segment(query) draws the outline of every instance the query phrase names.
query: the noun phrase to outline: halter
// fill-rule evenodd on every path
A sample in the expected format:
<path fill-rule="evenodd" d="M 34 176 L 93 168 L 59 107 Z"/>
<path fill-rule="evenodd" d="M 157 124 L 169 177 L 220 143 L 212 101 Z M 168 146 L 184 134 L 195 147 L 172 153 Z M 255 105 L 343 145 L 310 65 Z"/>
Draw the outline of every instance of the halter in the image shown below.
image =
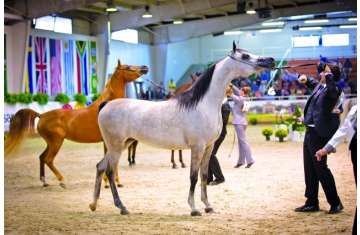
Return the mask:
<path fill-rule="evenodd" d="M 248 64 L 249 65 L 253 67 L 260 67 L 265 68 L 265 67 L 258 65 L 258 64 L 243 60 L 240 60 L 235 57 L 234 58 L 234 53 L 232 53 L 228 55 L 230 58 L 240 63 Z"/>

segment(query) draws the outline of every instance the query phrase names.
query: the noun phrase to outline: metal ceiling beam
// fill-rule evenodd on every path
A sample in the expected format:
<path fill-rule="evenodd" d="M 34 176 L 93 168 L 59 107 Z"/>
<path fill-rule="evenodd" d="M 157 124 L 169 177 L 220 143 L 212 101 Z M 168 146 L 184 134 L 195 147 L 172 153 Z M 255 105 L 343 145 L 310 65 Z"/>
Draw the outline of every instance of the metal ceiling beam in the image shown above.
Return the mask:
<path fill-rule="evenodd" d="M 153 43 L 155 44 L 176 42 L 181 41 L 214 33 L 219 33 L 236 28 L 249 26 L 258 23 L 271 19 L 275 19 L 279 17 L 284 17 L 302 14 L 316 14 L 337 11 L 347 11 L 351 10 L 356 12 L 356 1 L 344 1 L 339 4 L 339 1 L 335 2 L 327 3 L 322 3 L 311 5 L 307 5 L 299 7 L 292 7 L 273 10 L 271 18 L 261 19 L 256 16 L 258 15 L 248 15 L 244 14 L 211 19 L 186 22 L 180 25 L 171 25 L 161 26 L 154 29 L 155 34 Z"/>
<path fill-rule="evenodd" d="M 26 18 L 35 18 L 55 13 L 60 13 L 65 11 L 72 10 L 100 1 L 101 0 L 70 0 L 72 1 L 66 0 L 17 0 L 15 3 L 14 8 L 20 12 Z"/>
<path fill-rule="evenodd" d="M 132 11 L 126 12 L 120 12 L 114 13 L 110 15 L 110 19 L 112 26 L 112 31 L 116 31 L 128 28 L 137 28 L 151 24 L 157 23 L 163 21 L 170 20 L 174 18 L 202 11 L 235 3 L 235 0 L 193 0 L 195 1 L 183 2 L 175 1 L 160 5 L 150 5 L 150 11 L 154 17 L 146 19 L 142 18 L 142 14 L 144 13 L 145 9 L 137 9 Z"/>

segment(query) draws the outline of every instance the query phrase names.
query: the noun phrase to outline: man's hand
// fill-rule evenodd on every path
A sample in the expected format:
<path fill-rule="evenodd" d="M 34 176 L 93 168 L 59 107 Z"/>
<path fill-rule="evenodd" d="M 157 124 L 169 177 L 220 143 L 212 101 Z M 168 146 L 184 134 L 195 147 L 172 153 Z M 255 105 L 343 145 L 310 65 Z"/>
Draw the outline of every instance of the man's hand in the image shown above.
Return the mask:
<path fill-rule="evenodd" d="M 305 84 L 307 81 L 307 76 L 304 74 L 303 74 L 299 76 L 298 81 L 300 83 Z"/>
<path fill-rule="evenodd" d="M 322 148 L 323 149 L 318 150 L 315 155 L 315 156 L 317 159 L 317 161 L 321 161 L 321 158 L 328 154 L 326 149 Z"/>

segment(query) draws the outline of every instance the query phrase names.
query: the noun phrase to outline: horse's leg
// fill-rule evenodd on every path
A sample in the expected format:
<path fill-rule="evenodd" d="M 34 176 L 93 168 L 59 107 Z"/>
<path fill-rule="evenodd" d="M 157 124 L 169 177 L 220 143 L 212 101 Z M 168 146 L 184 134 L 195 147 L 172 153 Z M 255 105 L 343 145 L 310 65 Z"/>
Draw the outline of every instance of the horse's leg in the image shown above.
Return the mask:
<path fill-rule="evenodd" d="M 39 156 L 40 164 L 40 180 L 43 184 L 44 187 L 47 187 L 48 185 L 48 183 L 46 183 L 45 176 L 45 158 L 47 155 L 47 153 L 49 149 L 49 147 L 47 146 L 43 153 Z"/>
<path fill-rule="evenodd" d="M 179 150 L 179 160 L 181 164 L 181 167 L 184 168 L 187 166 L 183 163 L 182 150 Z"/>
<path fill-rule="evenodd" d="M 133 146 L 132 153 L 132 164 L 135 165 L 136 164 L 135 160 L 137 145 L 138 145 L 138 141 L 136 140 L 135 140 L 132 145 Z"/>
<path fill-rule="evenodd" d="M 115 206 L 119 208 L 121 210 L 121 214 L 124 215 L 128 214 L 129 213 L 128 211 L 121 201 L 115 184 L 114 177 L 114 173 L 115 169 L 117 166 L 117 162 L 119 161 L 120 155 L 122 151 L 121 150 L 117 153 L 116 153 L 109 155 L 109 160 L 108 158 L 106 170 L 105 172 L 109 180 L 110 186 L 113 196 Z"/>
<path fill-rule="evenodd" d="M 65 186 L 64 181 L 63 183 L 64 178 L 60 172 L 54 165 L 54 160 L 59 150 L 63 143 L 64 139 L 62 136 L 52 136 L 51 139 L 47 139 L 48 149 L 46 156 L 44 158 L 45 163 L 54 174 L 60 183 L 60 186 L 64 188 L 65 188 Z"/>
<path fill-rule="evenodd" d="M 124 186 L 120 183 L 120 179 L 118 171 L 119 166 L 118 165 L 118 160 L 116 163 L 116 166 L 114 170 L 115 172 L 115 180 L 117 187 L 122 187 Z"/>
<path fill-rule="evenodd" d="M 172 150 L 171 151 L 171 158 L 172 168 L 175 169 L 177 168 L 177 166 L 174 160 L 174 152 L 176 151 Z"/>
<path fill-rule="evenodd" d="M 201 200 L 205 205 L 205 211 L 206 213 L 210 213 L 213 212 L 213 209 L 208 201 L 207 192 L 207 188 L 208 172 L 209 160 L 212 152 L 213 146 L 212 144 L 205 149 L 204 155 L 201 160 L 200 166 L 201 184 Z"/>
<path fill-rule="evenodd" d="M 131 156 L 132 148 L 133 150 L 133 145 L 130 145 L 128 148 L 128 160 L 129 166 L 132 166 Z"/>
<path fill-rule="evenodd" d="M 109 188 L 109 185 L 107 176 L 104 174 L 102 174 L 102 177 L 105 184 L 104 186 L 105 188 Z M 107 148 L 104 142 L 103 141 L 104 152 L 104 156 L 105 156 L 107 152 Z"/>
<path fill-rule="evenodd" d="M 106 158 L 104 157 L 101 161 L 97 163 L 96 167 L 97 171 L 96 176 L 95 186 L 93 198 L 93 201 L 89 206 L 92 211 L 95 211 L 97 206 L 97 202 L 99 198 L 101 189 L 102 176 L 106 169 L 107 164 L 106 163 Z"/>
<path fill-rule="evenodd" d="M 195 187 L 198 180 L 198 176 L 200 163 L 201 159 L 203 156 L 204 152 L 204 148 L 200 147 L 201 146 L 191 147 L 191 158 L 190 177 L 190 182 L 191 182 L 188 199 L 188 204 L 190 205 L 191 209 L 191 215 L 194 216 L 199 216 L 202 214 L 195 208 L 194 193 Z"/>

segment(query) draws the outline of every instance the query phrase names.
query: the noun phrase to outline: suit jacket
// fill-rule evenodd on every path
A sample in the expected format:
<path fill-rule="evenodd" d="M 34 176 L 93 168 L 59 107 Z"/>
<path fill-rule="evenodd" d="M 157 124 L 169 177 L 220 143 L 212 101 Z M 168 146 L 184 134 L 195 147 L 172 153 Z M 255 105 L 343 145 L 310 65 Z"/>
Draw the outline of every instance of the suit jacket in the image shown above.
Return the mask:
<path fill-rule="evenodd" d="M 246 112 L 244 111 L 243 110 L 245 98 L 239 95 L 240 90 L 235 86 L 233 86 L 233 90 L 234 92 L 232 96 L 231 96 L 234 102 L 232 109 L 233 117 L 233 124 L 247 125 Z"/>
<path fill-rule="evenodd" d="M 329 138 L 335 133 L 339 126 L 340 121 L 339 119 L 339 115 L 332 112 L 339 98 L 341 92 L 335 83 L 332 75 L 328 74 L 326 77 L 326 86 L 321 92 L 317 92 L 321 85 L 320 82 L 312 78 L 308 78 L 307 87 L 314 88 L 313 92 L 307 102 L 304 111 L 304 117 L 306 116 L 311 99 L 315 102 L 314 106 L 313 115 L 313 119 L 316 132 L 317 130 L 318 135 L 325 138 Z"/>

